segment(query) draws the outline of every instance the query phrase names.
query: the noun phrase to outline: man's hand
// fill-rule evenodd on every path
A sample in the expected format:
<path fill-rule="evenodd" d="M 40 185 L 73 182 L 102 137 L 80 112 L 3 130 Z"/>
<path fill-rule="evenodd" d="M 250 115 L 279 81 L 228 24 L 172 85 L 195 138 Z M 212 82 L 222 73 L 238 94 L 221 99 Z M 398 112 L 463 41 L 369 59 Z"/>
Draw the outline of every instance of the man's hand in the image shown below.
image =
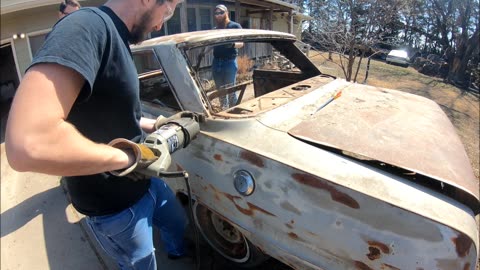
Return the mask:
<path fill-rule="evenodd" d="M 146 178 L 147 177 L 134 172 L 139 169 L 143 169 L 147 167 L 158 159 L 158 157 L 151 149 L 144 145 L 135 143 L 126 139 L 118 138 L 111 141 L 108 145 L 122 150 L 126 152 L 129 156 L 129 165 L 124 169 L 110 171 L 110 173 L 116 176 L 126 176 L 131 178 L 135 180 Z"/>

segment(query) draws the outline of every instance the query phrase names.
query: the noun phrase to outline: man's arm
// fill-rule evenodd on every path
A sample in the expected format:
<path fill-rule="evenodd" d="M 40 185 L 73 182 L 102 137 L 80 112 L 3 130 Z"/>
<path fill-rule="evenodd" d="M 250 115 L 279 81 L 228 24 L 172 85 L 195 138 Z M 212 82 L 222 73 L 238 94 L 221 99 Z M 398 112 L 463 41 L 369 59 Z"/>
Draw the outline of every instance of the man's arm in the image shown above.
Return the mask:
<path fill-rule="evenodd" d="M 72 69 L 56 64 L 38 64 L 29 69 L 18 88 L 10 111 L 6 133 L 6 152 L 8 160 L 13 169 L 20 171 L 30 171 L 63 176 L 86 175 L 121 169 L 129 166 L 133 161 L 133 157 L 121 150 L 102 144 L 95 143 L 85 137 L 71 124 L 65 121 L 85 81 L 81 75 Z"/>
<path fill-rule="evenodd" d="M 235 42 L 233 46 L 233 48 L 234 48 L 238 49 L 243 47 L 244 45 L 244 43 L 242 42 Z"/>

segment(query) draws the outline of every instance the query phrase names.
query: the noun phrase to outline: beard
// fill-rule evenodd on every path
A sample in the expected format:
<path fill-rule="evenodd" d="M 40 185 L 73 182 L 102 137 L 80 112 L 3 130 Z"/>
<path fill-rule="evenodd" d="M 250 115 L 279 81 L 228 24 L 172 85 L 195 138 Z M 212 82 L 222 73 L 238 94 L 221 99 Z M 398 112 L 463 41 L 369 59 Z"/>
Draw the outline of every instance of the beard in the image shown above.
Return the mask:
<path fill-rule="evenodd" d="M 227 18 L 228 17 L 224 16 L 221 18 L 215 18 L 216 24 L 218 29 L 219 28 L 224 28 L 226 25 Z"/>
<path fill-rule="evenodd" d="M 142 16 L 139 22 L 133 25 L 132 29 L 130 34 L 129 41 L 132 44 L 137 44 L 145 40 L 150 32 L 152 32 L 148 29 L 148 25 L 151 23 L 152 19 L 152 15 L 153 11 L 149 10 Z"/>

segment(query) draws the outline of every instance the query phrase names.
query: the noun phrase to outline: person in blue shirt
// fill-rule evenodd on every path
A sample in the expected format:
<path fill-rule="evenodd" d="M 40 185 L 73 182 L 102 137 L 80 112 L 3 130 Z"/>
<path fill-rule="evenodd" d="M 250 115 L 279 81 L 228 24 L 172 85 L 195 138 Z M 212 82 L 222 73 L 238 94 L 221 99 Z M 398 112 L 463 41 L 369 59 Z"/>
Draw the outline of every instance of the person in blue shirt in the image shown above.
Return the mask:
<path fill-rule="evenodd" d="M 224 89 L 234 85 L 236 81 L 236 75 L 238 68 L 236 58 L 238 54 L 238 48 L 244 47 L 242 42 L 238 42 L 236 43 L 231 43 L 214 47 L 214 57 L 212 65 L 212 72 L 217 90 Z M 217 5 L 214 12 L 216 25 L 215 29 L 242 29 L 241 25 L 235 22 L 230 20 L 227 7 L 224 5 Z M 225 96 L 221 96 L 219 97 L 222 109 L 226 109 L 235 106 L 237 102 L 237 98 L 236 93 L 232 93 Z"/>
<path fill-rule="evenodd" d="M 60 19 L 71 13 L 80 9 L 81 7 L 80 3 L 76 0 L 64 0 L 60 3 L 59 7 L 59 11 L 58 15 L 59 19 Z"/>

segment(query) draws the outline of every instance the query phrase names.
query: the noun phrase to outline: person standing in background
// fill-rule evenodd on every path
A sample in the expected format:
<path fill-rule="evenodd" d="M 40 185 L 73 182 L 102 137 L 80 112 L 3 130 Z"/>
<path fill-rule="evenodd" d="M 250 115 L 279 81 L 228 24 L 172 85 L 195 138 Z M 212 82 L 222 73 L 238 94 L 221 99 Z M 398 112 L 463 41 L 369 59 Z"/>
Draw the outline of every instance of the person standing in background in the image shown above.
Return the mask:
<path fill-rule="evenodd" d="M 236 58 L 238 54 L 238 50 L 236 49 L 243 47 L 243 43 L 239 42 L 240 43 L 231 43 L 214 47 L 214 57 L 212 65 L 212 70 L 213 76 L 217 90 L 219 90 L 234 85 L 236 81 L 236 75 L 238 68 Z M 224 5 L 217 5 L 214 13 L 216 25 L 215 29 L 242 29 L 241 25 L 235 22 L 230 20 L 227 7 Z M 231 93 L 227 95 L 219 97 L 222 109 L 226 109 L 235 106 L 237 102 L 237 98 L 236 93 Z"/>
<path fill-rule="evenodd" d="M 80 3 L 76 0 L 65 0 L 61 2 L 59 6 L 59 11 L 58 15 L 59 19 L 61 19 L 67 15 L 75 11 L 80 9 L 81 7 Z"/>

